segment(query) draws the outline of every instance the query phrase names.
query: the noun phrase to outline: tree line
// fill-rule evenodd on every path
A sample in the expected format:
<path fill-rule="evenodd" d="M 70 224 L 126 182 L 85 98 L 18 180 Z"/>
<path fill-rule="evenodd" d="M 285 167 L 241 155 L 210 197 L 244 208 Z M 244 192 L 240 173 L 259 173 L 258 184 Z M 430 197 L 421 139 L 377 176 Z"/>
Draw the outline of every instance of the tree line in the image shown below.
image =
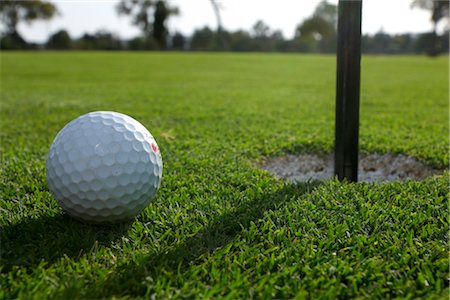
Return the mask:
<path fill-rule="evenodd" d="M 57 13 L 57 7 L 49 2 L 37 0 L 33 1 L 16 1 L 2 0 L 0 4 L 0 12 L 5 30 L 0 41 L 0 49 L 43 49 L 66 50 L 155 50 L 190 51 L 227 51 L 250 52 L 292 52 L 315 53 L 334 53 L 336 49 L 337 33 L 337 6 L 329 3 L 325 0 L 319 3 L 312 15 L 304 20 L 296 27 L 294 37 L 290 39 L 285 38 L 281 31 L 272 29 L 262 20 L 257 21 L 250 30 L 227 31 L 222 24 L 220 16 L 220 5 L 214 0 L 210 0 L 217 20 L 217 28 L 204 27 L 197 29 L 190 35 L 186 36 L 179 32 L 170 33 L 166 24 L 168 18 L 179 13 L 178 8 L 170 6 L 165 0 L 121 0 L 116 8 L 118 14 L 129 16 L 133 24 L 141 29 L 142 35 L 126 40 L 121 39 L 116 34 L 103 30 L 76 38 L 71 37 L 65 29 L 52 33 L 45 44 L 31 44 L 25 41 L 17 31 L 17 24 L 24 21 L 28 22 L 38 19 L 49 19 Z M 425 53 L 432 55 L 449 52 L 449 30 L 440 35 L 437 32 L 437 24 L 444 19 L 448 20 L 449 2 L 433 0 L 413 0 L 412 6 L 429 10 L 434 27 L 432 31 L 419 34 L 388 34 L 381 31 L 372 35 L 362 35 L 362 53 L 381 54 L 414 54 Z"/>

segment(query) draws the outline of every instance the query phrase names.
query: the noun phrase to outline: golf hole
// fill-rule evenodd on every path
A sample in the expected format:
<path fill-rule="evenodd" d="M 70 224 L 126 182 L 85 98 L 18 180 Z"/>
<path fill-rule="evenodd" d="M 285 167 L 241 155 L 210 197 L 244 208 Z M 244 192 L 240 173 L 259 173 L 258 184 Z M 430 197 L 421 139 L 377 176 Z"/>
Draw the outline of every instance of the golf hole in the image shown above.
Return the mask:
<path fill-rule="evenodd" d="M 432 167 L 423 163 L 412 157 L 401 154 L 360 154 L 358 173 L 358 181 L 371 182 L 381 182 L 404 181 L 408 179 L 416 181 L 422 180 L 428 177 L 442 174 L 443 171 Z M 328 154 L 321 155 L 313 154 L 301 154 L 299 155 L 289 155 L 265 159 L 260 166 L 263 169 L 286 181 L 293 182 L 304 182 L 317 180 L 323 181 L 334 177 L 334 154 Z"/>

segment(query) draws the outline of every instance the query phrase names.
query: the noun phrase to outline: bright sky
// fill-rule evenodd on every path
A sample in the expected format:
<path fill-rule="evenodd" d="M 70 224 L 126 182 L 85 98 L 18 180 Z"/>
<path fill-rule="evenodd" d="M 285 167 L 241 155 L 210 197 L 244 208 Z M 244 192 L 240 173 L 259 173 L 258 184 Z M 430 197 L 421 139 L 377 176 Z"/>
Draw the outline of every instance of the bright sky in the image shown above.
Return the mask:
<path fill-rule="evenodd" d="M 119 17 L 116 12 L 115 7 L 118 1 L 110 0 L 53 0 L 61 15 L 50 21 L 38 21 L 28 25 L 23 24 L 19 26 L 19 31 L 28 41 L 39 42 L 47 41 L 49 34 L 61 29 L 66 29 L 72 37 L 80 37 L 84 32 L 93 33 L 103 28 L 117 34 L 122 38 L 131 38 L 140 34 L 138 28 L 131 25 L 130 18 L 123 16 Z M 228 30 L 246 29 L 250 30 L 257 20 L 262 20 L 273 29 L 280 29 L 286 38 L 292 38 L 296 27 L 304 19 L 310 16 L 320 0 L 221 0 L 223 25 Z M 373 34 L 381 29 L 388 33 L 410 33 L 430 31 L 432 27 L 430 20 L 430 12 L 419 9 L 410 9 L 411 0 L 363 0 L 363 19 L 362 32 Z M 207 25 L 211 28 L 216 28 L 217 25 L 210 0 L 169 0 L 170 5 L 178 7 L 181 15 L 171 17 L 168 23 L 170 32 L 178 31 L 189 36 L 196 29 Z M 338 0 L 330 0 L 329 2 L 336 4 Z"/>

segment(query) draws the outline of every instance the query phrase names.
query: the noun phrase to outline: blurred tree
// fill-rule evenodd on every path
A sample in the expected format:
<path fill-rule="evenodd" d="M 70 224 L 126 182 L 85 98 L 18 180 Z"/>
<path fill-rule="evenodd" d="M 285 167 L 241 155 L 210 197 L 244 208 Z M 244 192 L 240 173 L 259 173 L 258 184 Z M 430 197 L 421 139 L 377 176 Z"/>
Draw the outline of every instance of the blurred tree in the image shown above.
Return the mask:
<path fill-rule="evenodd" d="M 31 23 L 32 22 L 39 19 L 51 19 L 57 12 L 55 5 L 47 1 L 33 0 L 26 1 L 4 0 L 0 0 L 0 18 L 5 28 L 1 44 L 3 49 L 10 47 L 9 49 L 16 49 L 14 48 L 22 49 L 27 47 L 27 43 L 20 35 L 17 30 L 17 25 L 21 22 Z"/>
<path fill-rule="evenodd" d="M 253 36 L 256 38 L 267 38 L 270 34 L 270 28 L 264 21 L 260 20 L 259 20 L 253 25 L 252 30 Z"/>
<path fill-rule="evenodd" d="M 95 48 L 95 39 L 94 35 L 86 33 L 85 33 L 78 39 L 74 40 L 73 45 L 75 49 L 90 50 L 94 50 Z"/>
<path fill-rule="evenodd" d="M 127 49 L 132 50 L 140 50 L 138 51 L 147 50 L 157 50 L 159 47 L 155 40 L 153 38 L 141 37 L 136 37 L 127 41 L 126 44 Z"/>
<path fill-rule="evenodd" d="M 439 0 L 413 0 L 411 7 L 417 7 L 423 9 L 430 10 L 432 15 L 431 14 L 431 19 L 433 23 L 433 30 L 436 34 L 437 26 L 437 25 L 441 19 L 449 19 L 449 1 Z"/>
<path fill-rule="evenodd" d="M 396 54 L 405 53 L 411 53 L 412 51 L 413 40 L 410 34 L 399 34 L 401 35 L 396 35 L 392 37 L 391 38 L 391 52 Z"/>
<path fill-rule="evenodd" d="M 282 32 L 278 30 L 272 31 L 270 27 L 262 20 L 258 20 L 252 27 L 251 35 L 251 51 L 261 51 L 268 52 L 275 51 L 286 50 L 287 45 L 284 41 L 284 38 Z"/>
<path fill-rule="evenodd" d="M 2 0 L 0 3 L 0 14 L 2 22 L 6 28 L 6 33 L 10 34 L 17 32 L 17 26 L 19 22 L 24 21 L 29 23 L 38 19 L 49 19 L 53 17 L 57 12 L 56 7 L 51 3 L 46 1 L 34 0 L 24 1 L 6 0 Z"/>
<path fill-rule="evenodd" d="M 427 53 L 429 46 L 433 41 L 433 34 L 430 32 L 422 34 L 407 34 L 389 35 L 381 30 L 374 35 L 368 35 L 366 34 L 362 36 L 362 52 L 372 54 L 384 54 Z M 443 44 L 444 39 L 441 37 L 443 46 L 442 50 L 445 51 L 444 42 Z"/>
<path fill-rule="evenodd" d="M 95 49 L 104 50 L 119 50 L 122 48 L 120 38 L 116 35 L 112 33 L 105 30 L 100 30 L 95 33 L 94 38 L 95 44 Z"/>
<path fill-rule="evenodd" d="M 180 51 L 185 50 L 186 39 L 185 38 L 182 33 L 177 32 L 173 35 L 172 39 L 171 48 L 174 50 L 178 50 Z"/>
<path fill-rule="evenodd" d="M 274 43 L 274 51 L 283 52 L 289 52 L 293 51 L 293 41 L 291 40 L 285 39 L 281 31 L 280 30 L 276 30 L 272 32 L 271 37 Z"/>
<path fill-rule="evenodd" d="M 86 33 L 79 39 L 75 40 L 73 43 L 75 49 L 94 50 L 120 50 L 122 47 L 122 43 L 118 37 L 111 33 L 104 30 L 100 30 L 94 34 L 90 34 Z"/>
<path fill-rule="evenodd" d="M 214 33 L 209 27 L 205 26 L 204 28 L 195 30 L 192 36 L 190 45 L 190 49 L 196 51 L 209 51 L 214 49 L 215 34 Z"/>
<path fill-rule="evenodd" d="M 30 48 L 30 45 L 16 32 L 8 34 L 7 34 L 1 37 L 0 42 L 0 49 L 5 50 L 9 50 L 26 49 Z"/>
<path fill-rule="evenodd" d="M 318 5 L 315 10 L 313 14 L 313 17 L 318 17 L 324 20 L 328 23 L 331 24 L 337 31 L 337 26 L 338 10 L 336 5 L 328 3 L 326 0 L 322 0 Z"/>
<path fill-rule="evenodd" d="M 158 1 L 156 4 L 156 8 L 154 12 L 153 36 L 163 50 L 167 47 L 167 39 L 168 31 L 165 23 L 167 19 L 171 13 L 178 13 L 178 10 L 172 12 L 166 5 L 164 1 Z"/>
<path fill-rule="evenodd" d="M 442 35 L 442 52 L 447 53 L 449 53 L 450 43 L 450 28 L 449 28 L 445 30 L 445 31 Z"/>
<path fill-rule="evenodd" d="M 445 51 L 446 46 L 442 44 L 445 40 L 442 36 L 438 36 L 432 32 L 427 32 L 419 35 L 415 41 L 414 46 L 414 52 L 417 53 L 424 53 L 431 56 L 435 56 Z M 429 46 L 432 45 L 432 47 Z"/>
<path fill-rule="evenodd" d="M 252 51 L 269 51 L 273 50 L 274 46 L 271 39 L 270 38 L 270 28 L 264 21 L 260 20 L 259 20 L 252 26 L 251 37 L 252 37 L 251 48 Z"/>
<path fill-rule="evenodd" d="M 303 36 L 311 35 L 318 39 L 332 35 L 335 31 L 332 25 L 323 19 L 319 17 L 313 17 L 306 19 L 301 25 L 297 27 L 296 35 L 300 37 Z"/>
<path fill-rule="evenodd" d="M 329 40 L 334 39 L 336 35 L 336 31 L 333 25 L 320 17 L 314 16 L 307 19 L 297 27 L 295 35 L 299 42 L 301 50 L 305 52 L 314 52 L 318 50 L 322 52 L 331 52 L 335 50 L 335 45 L 324 44 L 323 40 Z M 322 45 L 326 45 L 330 48 L 320 49 L 319 46 L 319 42 L 322 42 Z"/>
<path fill-rule="evenodd" d="M 379 54 L 386 53 L 390 53 L 391 51 L 390 47 L 391 45 L 391 36 L 383 31 L 382 29 L 373 36 L 373 42 L 374 40 L 372 52 Z"/>
<path fill-rule="evenodd" d="M 224 31 L 221 18 L 220 11 L 221 7 L 219 2 L 216 0 L 210 0 L 211 6 L 212 4 L 213 9 L 217 22 L 217 35 L 218 50 L 225 50 L 227 47 L 225 36 L 226 34 Z"/>
<path fill-rule="evenodd" d="M 250 35 L 247 31 L 241 30 L 237 30 L 239 31 L 233 32 L 230 35 L 230 49 L 233 51 L 243 52 L 246 51 L 251 51 L 252 49 L 252 39 Z"/>
<path fill-rule="evenodd" d="M 268 38 L 268 47 L 270 51 L 286 51 L 287 49 L 285 48 L 287 44 L 285 42 L 284 37 L 281 31 L 280 30 L 276 30 L 271 32 Z"/>
<path fill-rule="evenodd" d="M 66 30 L 59 30 L 59 31 L 51 35 L 47 43 L 47 48 L 50 49 L 66 50 L 71 48 L 71 41 L 72 43 L 70 36 Z"/>
<path fill-rule="evenodd" d="M 148 38 L 153 37 L 159 45 L 161 49 L 166 49 L 168 31 L 166 27 L 166 21 L 171 15 L 175 15 L 179 13 L 178 8 L 167 6 L 165 1 L 161 0 L 156 1 L 152 0 L 121 0 L 118 4 L 116 8 L 119 15 L 127 15 L 132 16 L 132 23 L 140 27 L 144 35 Z"/>
<path fill-rule="evenodd" d="M 312 16 L 303 21 L 300 25 L 297 26 L 295 34 L 296 43 L 299 50 L 305 52 L 313 52 L 317 51 L 324 52 L 334 52 L 336 47 L 337 27 L 337 6 L 329 3 L 325 0 L 317 6 Z"/>
<path fill-rule="evenodd" d="M 430 42 L 430 46 L 428 50 L 428 54 L 432 56 L 438 55 L 442 50 L 441 38 L 437 35 L 437 27 L 439 22 L 443 19 L 447 19 L 447 23 L 449 19 L 449 1 L 437 0 L 413 0 L 411 7 L 416 7 L 427 10 L 431 11 L 431 20 L 433 24 L 432 36 L 427 37 Z M 448 23 L 447 26 L 448 29 Z"/>

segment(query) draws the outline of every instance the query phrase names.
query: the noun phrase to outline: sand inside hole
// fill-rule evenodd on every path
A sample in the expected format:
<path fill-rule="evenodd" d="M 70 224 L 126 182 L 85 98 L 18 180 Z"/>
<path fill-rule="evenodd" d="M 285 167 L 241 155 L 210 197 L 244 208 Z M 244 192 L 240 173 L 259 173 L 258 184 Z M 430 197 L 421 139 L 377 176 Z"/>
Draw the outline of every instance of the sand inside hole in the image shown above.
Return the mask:
<path fill-rule="evenodd" d="M 416 181 L 424 179 L 431 176 L 442 174 L 442 170 L 435 169 L 423 163 L 412 157 L 406 155 L 389 154 L 360 154 L 358 174 L 358 181 L 373 182 L 379 182 L 402 181 L 409 179 Z M 299 155 L 288 155 L 280 157 L 269 158 L 264 161 L 261 167 L 266 170 L 285 180 L 293 182 L 305 182 L 311 180 L 318 180 L 323 181 L 334 177 L 334 154 L 325 155 L 307 154 Z"/>

